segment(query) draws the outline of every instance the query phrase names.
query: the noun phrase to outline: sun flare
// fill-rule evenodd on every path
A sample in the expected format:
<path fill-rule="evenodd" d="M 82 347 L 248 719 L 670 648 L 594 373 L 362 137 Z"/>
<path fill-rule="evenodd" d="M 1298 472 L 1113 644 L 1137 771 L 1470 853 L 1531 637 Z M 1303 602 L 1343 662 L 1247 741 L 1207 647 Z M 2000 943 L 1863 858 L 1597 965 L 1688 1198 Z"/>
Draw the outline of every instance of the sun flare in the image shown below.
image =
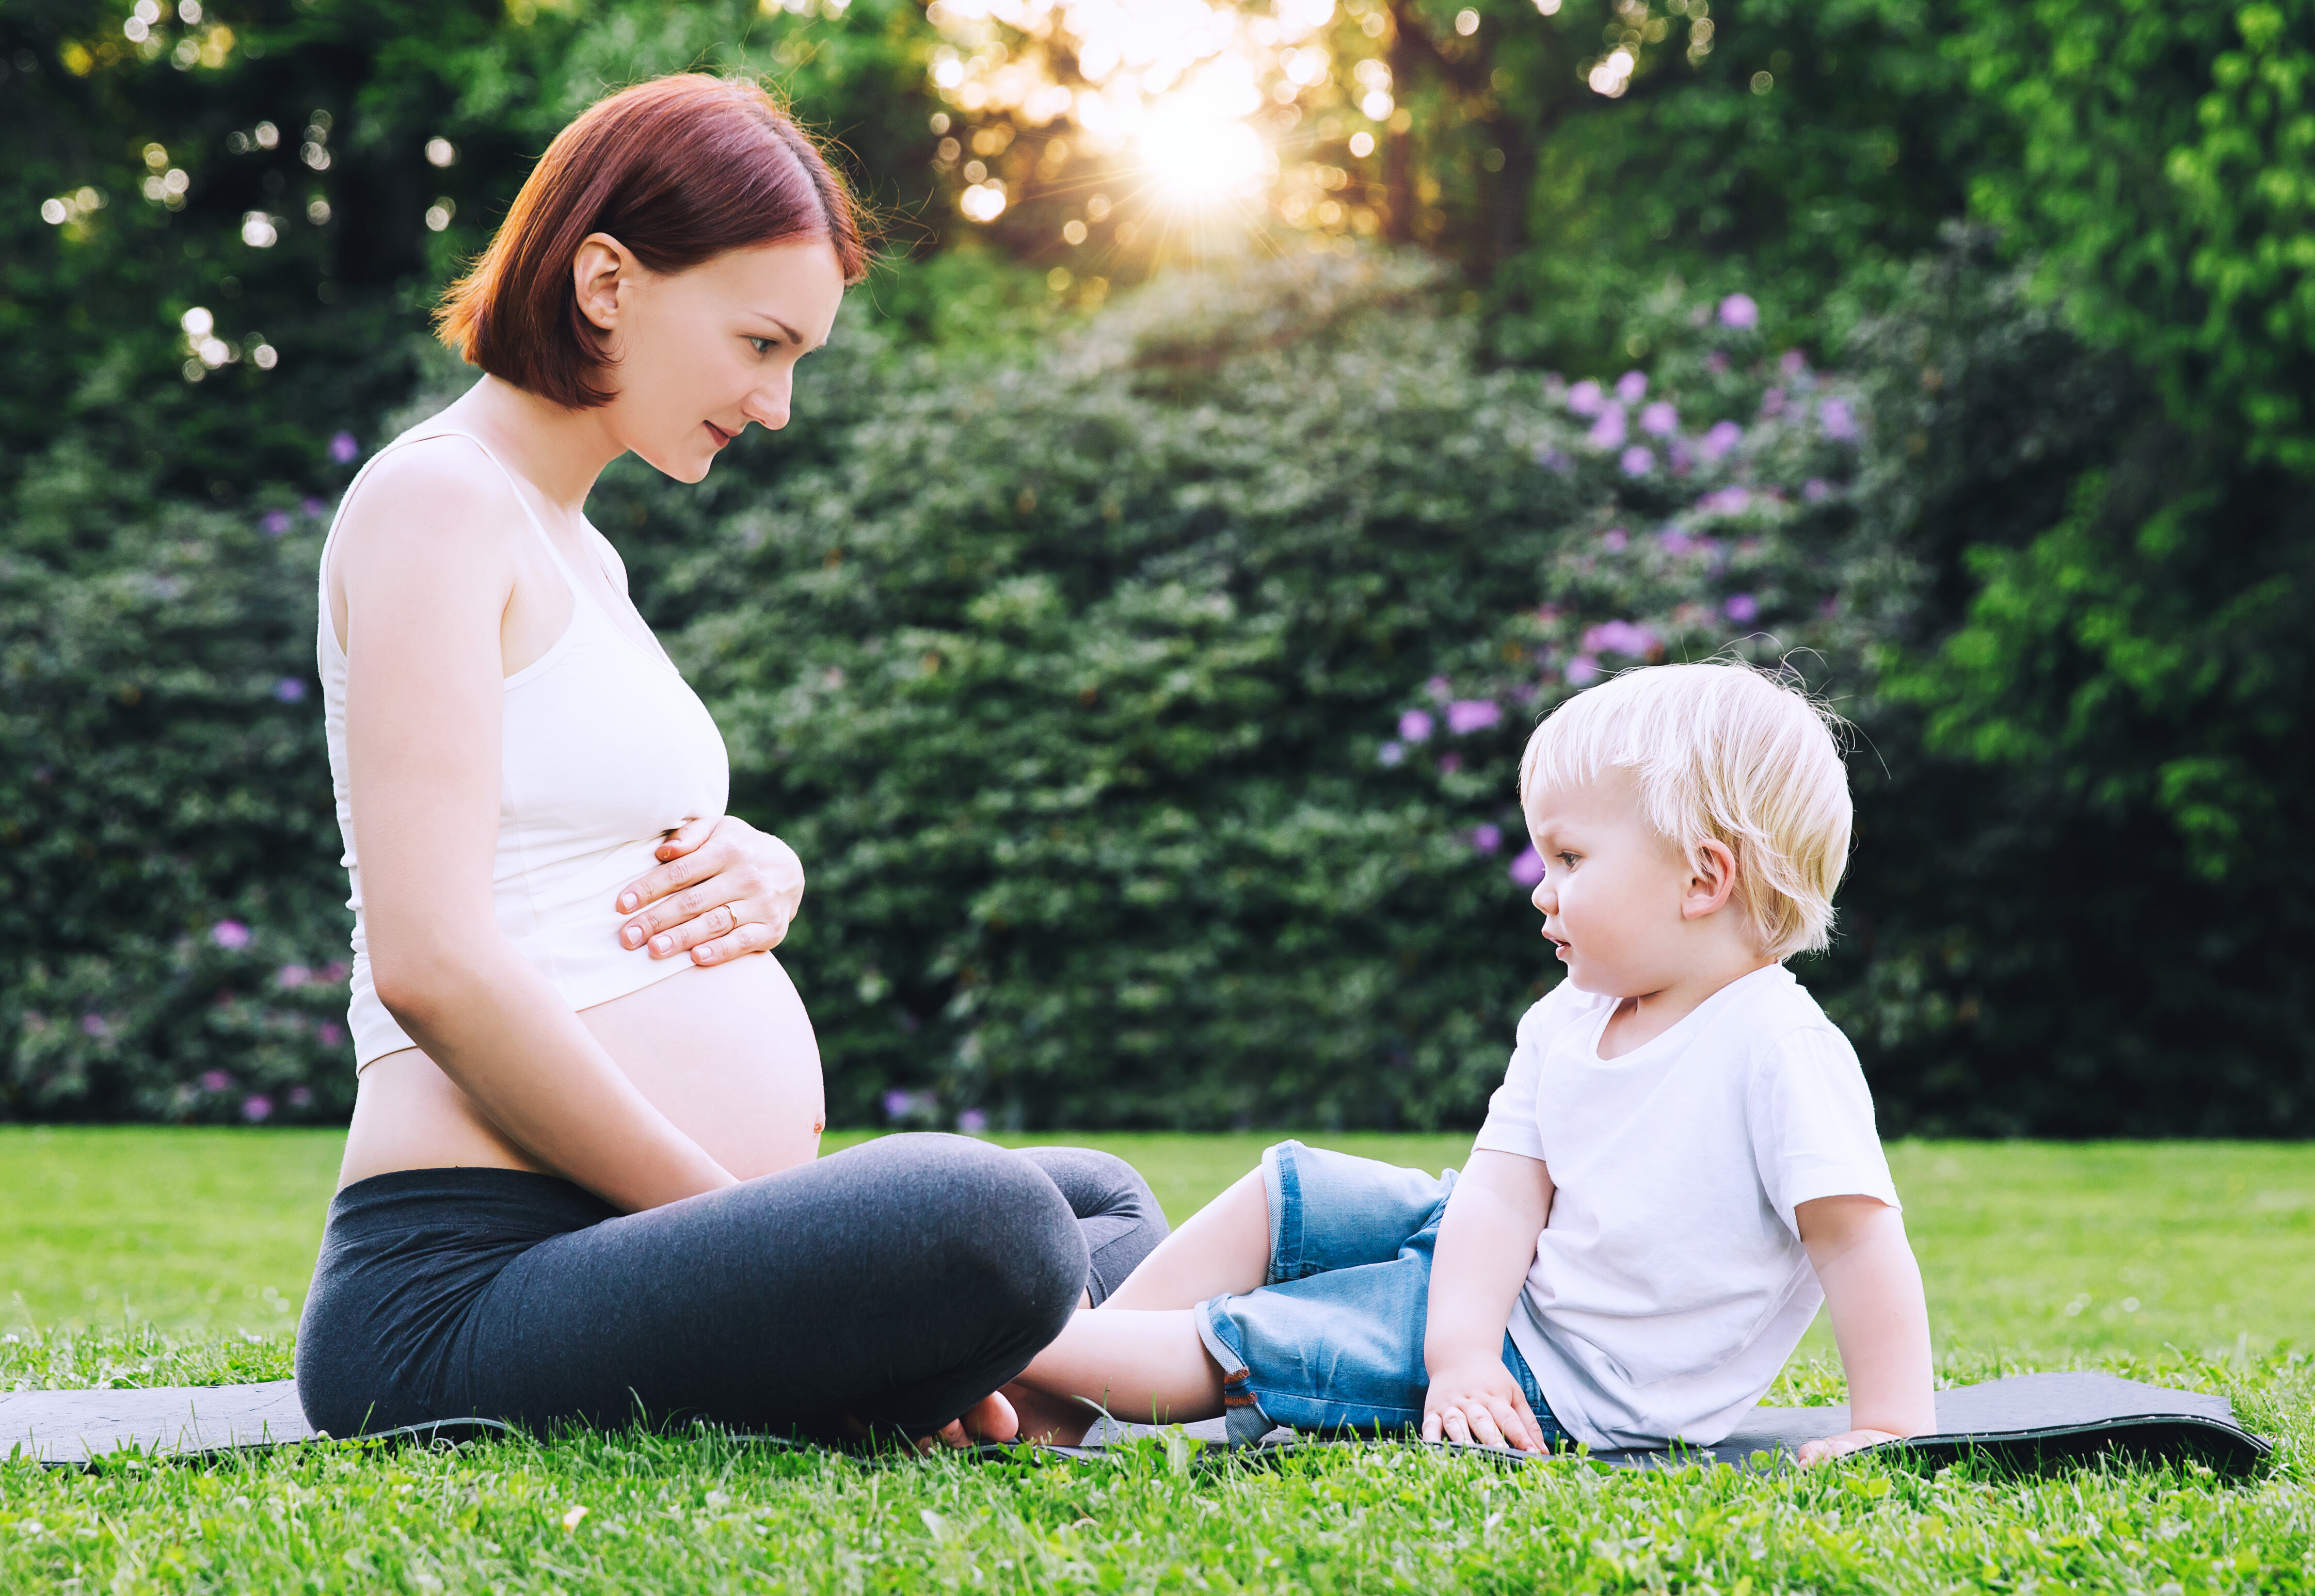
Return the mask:
<path fill-rule="evenodd" d="M 1203 204 L 1258 194 L 1272 162 L 1267 146 L 1252 126 L 1202 105 L 1160 103 L 1151 109 L 1138 139 L 1139 153 L 1158 192 L 1176 204 Z"/>

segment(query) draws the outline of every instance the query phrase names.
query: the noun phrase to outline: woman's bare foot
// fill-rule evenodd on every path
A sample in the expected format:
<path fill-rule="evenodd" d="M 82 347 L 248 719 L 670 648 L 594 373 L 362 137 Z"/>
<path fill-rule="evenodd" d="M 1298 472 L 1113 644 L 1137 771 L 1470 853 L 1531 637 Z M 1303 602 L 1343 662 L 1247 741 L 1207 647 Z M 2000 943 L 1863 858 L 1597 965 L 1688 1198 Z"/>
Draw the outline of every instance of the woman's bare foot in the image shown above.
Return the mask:
<path fill-rule="evenodd" d="M 1015 1408 L 1005 1392 L 995 1392 L 980 1399 L 962 1415 L 937 1432 L 937 1441 L 953 1448 L 962 1449 L 988 1442 L 1008 1442 L 1021 1437 L 1023 1430 Z M 929 1450 L 933 1437 L 918 1442 L 920 1450 Z"/>
<path fill-rule="evenodd" d="M 1001 1395 L 1008 1399 L 1018 1419 L 1018 1440 L 1048 1445 L 1072 1446 L 1079 1444 L 1100 1414 L 1079 1399 L 1051 1394 L 1017 1382 L 1004 1388 Z"/>

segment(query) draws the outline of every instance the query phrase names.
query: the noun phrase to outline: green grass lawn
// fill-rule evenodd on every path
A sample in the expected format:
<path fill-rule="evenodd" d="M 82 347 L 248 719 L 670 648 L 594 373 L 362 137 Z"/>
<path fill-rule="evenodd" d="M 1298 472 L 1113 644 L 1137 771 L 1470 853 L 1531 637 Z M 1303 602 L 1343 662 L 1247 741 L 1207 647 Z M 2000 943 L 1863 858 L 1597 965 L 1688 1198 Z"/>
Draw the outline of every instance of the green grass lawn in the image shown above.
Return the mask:
<path fill-rule="evenodd" d="M 1516 1471 L 1388 1448 L 1307 1454 L 1273 1468 L 1206 1467 L 1154 1443 L 1123 1463 L 1047 1467 L 785 1456 L 714 1439 L 597 1433 L 423 1455 L 319 1447 L 208 1466 L 134 1464 L 88 1476 L 0 1463 L 0 1592 L 20 1590 L 552 1590 L 1288 1589 L 1951 1589 L 2295 1590 L 2315 1586 L 2315 1508 L 2299 1458 L 2315 1436 L 2315 1383 L 2294 1346 L 2315 1308 L 2315 1147 L 2231 1144 L 1897 1144 L 1890 1152 L 1928 1283 L 1942 1374 L 1956 1382 L 2033 1369 L 2097 1368 L 2231 1394 L 2246 1418 L 2285 1443 L 2275 1470 L 2246 1485 L 2182 1470 L 2107 1467 L 2023 1478 L 1867 1461 L 1776 1478 L 1696 1470 L 1645 1477 L 1566 1465 Z M 0 1388 L 282 1378 L 341 1141 L 332 1132 L 0 1129 Z M 1255 1161 L 1264 1137 L 1084 1137 L 1137 1163 L 1177 1221 Z M 1461 1160 L 1467 1138 L 1312 1136 L 1314 1142 L 1429 1167 Z M 1770 1400 L 1838 1400 L 1840 1379 L 1820 1323 Z"/>

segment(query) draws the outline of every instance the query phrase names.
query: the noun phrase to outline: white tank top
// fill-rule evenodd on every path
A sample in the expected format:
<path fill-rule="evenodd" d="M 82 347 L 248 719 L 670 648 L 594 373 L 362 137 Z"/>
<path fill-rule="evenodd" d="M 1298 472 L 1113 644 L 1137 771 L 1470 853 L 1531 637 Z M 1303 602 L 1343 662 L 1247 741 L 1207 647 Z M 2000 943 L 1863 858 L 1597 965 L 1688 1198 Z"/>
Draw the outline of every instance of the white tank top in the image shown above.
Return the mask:
<path fill-rule="evenodd" d="M 570 625 L 545 655 L 503 680 L 502 767 L 493 891 L 497 925 L 577 1011 L 608 1001 L 690 967 L 687 957 L 654 958 L 620 944 L 616 890 L 657 864 L 654 850 L 666 833 L 691 818 L 723 814 L 728 801 L 729 761 L 719 731 L 701 701 L 656 645 L 646 651 L 612 621 L 574 577 L 504 465 L 470 432 L 429 422 L 398 437 L 362 468 L 341 501 L 339 517 L 377 460 L 402 445 L 445 436 L 466 438 L 499 466 L 573 598 Z M 381 1055 L 416 1045 L 378 1000 L 371 971 L 353 829 L 345 729 L 347 658 L 337 640 L 329 601 L 324 544 L 317 646 L 330 763 L 354 916 L 349 1021 L 359 1070 Z"/>

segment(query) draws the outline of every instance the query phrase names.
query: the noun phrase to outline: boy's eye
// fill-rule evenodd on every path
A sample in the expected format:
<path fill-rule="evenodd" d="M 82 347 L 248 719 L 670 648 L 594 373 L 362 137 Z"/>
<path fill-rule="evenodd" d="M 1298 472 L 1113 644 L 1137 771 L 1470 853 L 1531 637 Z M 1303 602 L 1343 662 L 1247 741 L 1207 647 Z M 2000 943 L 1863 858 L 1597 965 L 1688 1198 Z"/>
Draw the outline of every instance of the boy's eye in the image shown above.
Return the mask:
<path fill-rule="evenodd" d="M 1556 856 L 1562 864 L 1568 868 L 1573 868 L 1577 860 L 1578 856 L 1569 852 L 1562 852 Z"/>

